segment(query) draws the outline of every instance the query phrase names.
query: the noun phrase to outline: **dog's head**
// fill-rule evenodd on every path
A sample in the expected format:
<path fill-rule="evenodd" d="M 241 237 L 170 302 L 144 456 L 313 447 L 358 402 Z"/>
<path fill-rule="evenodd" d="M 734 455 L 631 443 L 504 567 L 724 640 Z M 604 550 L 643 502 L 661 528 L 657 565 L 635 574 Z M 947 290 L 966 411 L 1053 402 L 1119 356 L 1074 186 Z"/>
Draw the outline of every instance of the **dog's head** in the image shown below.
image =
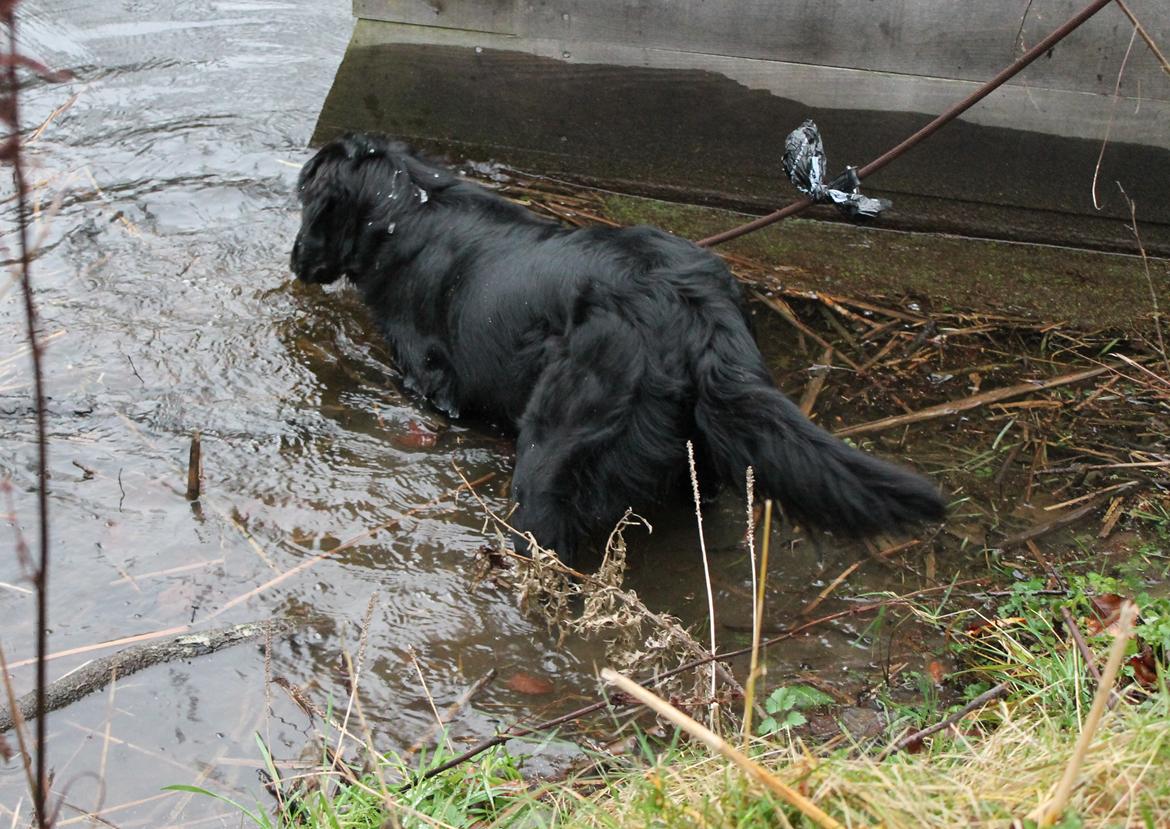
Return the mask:
<path fill-rule="evenodd" d="M 291 269 L 299 280 L 310 283 L 328 284 L 345 275 L 360 279 L 360 265 L 367 253 L 386 243 L 405 213 L 419 209 L 429 198 L 429 191 L 450 184 L 454 179 L 450 174 L 416 159 L 405 144 L 372 135 L 350 134 L 328 143 L 303 167 L 298 180 L 298 196 L 302 205 L 302 223 L 291 253 Z"/>

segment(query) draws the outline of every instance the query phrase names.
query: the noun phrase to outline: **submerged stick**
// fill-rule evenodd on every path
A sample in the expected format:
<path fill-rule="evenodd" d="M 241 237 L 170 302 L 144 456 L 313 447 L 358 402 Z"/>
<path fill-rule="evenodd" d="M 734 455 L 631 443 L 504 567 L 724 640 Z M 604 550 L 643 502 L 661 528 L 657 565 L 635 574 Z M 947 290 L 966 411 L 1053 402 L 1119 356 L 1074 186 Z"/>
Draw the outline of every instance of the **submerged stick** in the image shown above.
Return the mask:
<path fill-rule="evenodd" d="M 186 494 L 186 498 L 191 501 L 199 499 L 201 492 L 202 466 L 201 461 L 201 438 L 200 433 L 197 429 L 193 434 L 190 446 Z"/>
<path fill-rule="evenodd" d="M 1119 492 L 1129 492 L 1139 485 L 1137 481 L 1126 482 L 1121 489 L 1111 489 L 1106 492 L 1095 495 L 1084 505 L 1050 520 L 1036 525 L 1006 538 L 998 545 L 1004 549 L 1010 549 L 1055 531 L 1076 523 L 1100 508 L 1103 503 Z"/>
<path fill-rule="evenodd" d="M 403 791 L 459 765 L 489 749 L 513 739 L 540 733 L 547 733 L 560 726 L 607 708 L 613 704 L 607 697 L 544 722 L 529 726 L 517 723 L 469 748 L 461 754 L 442 763 L 405 782 L 402 787 Z M 905 602 L 914 597 L 945 591 L 950 591 L 959 586 L 976 583 L 978 579 L 966 580 L 925 588 L 892 599 L 868 603 L 823 616 L 782 632 L 760 643 L 760 647 L 766 647 L 794 637 L 816 626 L 842 618 Z M 751 646 L 712 655 L 708 654 L 644 680 L 648 684 L 658 684 L 673 676 L 706 664 L 714 660 L 723 660 L 749 653 Z"/>
<path fill-rule="evenodd" d="M 480 692 L 495 679 L 497 669 L 493 667 L 469 686 L 457 700 L 448 707 L 435 725 L 423 736 L 417 739 L 405 752 L 405 757 L 411 757 L 424 747 L 433 742 L 439 731 L 445 729 L 463 709 L 467 707 Z"/>
<path fill-rule="evenodd" d="M 16 701 L 16 709 L 23 720 L 30 720 L 66 706 L 106 686 L 114 675 L 124 677 L 154 665 L 177 660 L 185 660 L 215 652 L 273 632 L 280 633 L 292 629 L 293 623 L 286 619 L 271 619 L 254 623 L 248 623 L 196 633 L 185 633 L 164 641 L 133 646 L 93 661 L 46 686 L 43 707 L 38 711 L 37 692 L 30 692 Z M 0 734 L 10 730 L 16 722 L 14 710 L 0 707 Z"/>
<path fill-rule="evenodd" d="M 601 673 L 602 678 L 634 698 L 736 765 L 750 777 L 763 785 L 815 823 L 827 829 L 843 829 L 842 825 L 809 799 L 729 744 L 722 738 L 667 702 L 628 678 L 606 667 Z"/>
<path fill-rule="evenodd" d="M 837 430 L 832 434 L 841 437 L 878 432 L 951 415 L 1008 399 L 1086 380 L 1114 369 L 1115 365 L 1105 365 L 1060 376 L 1036 383 L 1028 382 L 992 390 L 954 401 L 950 401 L 906 414 L 893 416 Z"/>
<path fill-rule="evenodd" d="M 851 575 L 865 563 L 869 559 L 861 558 L 856 561 L 848 567 L 828 584 L 819 594 L 802 608 L 800 612 L 800 616 L 806 616 L 810 614 L 818 607 Z"/>

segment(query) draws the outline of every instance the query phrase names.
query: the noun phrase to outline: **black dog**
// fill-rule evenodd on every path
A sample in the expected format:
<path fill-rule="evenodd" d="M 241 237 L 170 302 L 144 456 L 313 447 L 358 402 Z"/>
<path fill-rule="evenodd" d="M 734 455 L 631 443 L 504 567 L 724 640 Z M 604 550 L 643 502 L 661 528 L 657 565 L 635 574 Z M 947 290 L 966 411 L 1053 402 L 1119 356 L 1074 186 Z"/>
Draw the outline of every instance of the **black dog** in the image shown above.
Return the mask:
<path fill-rule="evenodd" d="M 590 532 L 610 528 L 627 508 L 661 498 L 686 478 L 686 441 L 693 440 L 704 482 L 743 485 L 746 468 L 753 466 L 761 493 L 779 500 L 793 520 L 856 536 L 943 518 L 945 503 L 929 481 L 852 448 L 809 422 L 775 386 L 753 339 L 738 284 L 720 259 L 690 242 L 649 227 L 571 230 L 549 222 L 415 155 L 405 145 L 375 136 L 350 135 L 326 145 L 303 169 L 298 185 L 304 213 L 291 258 L 292 271 L 304 282 L 329 283 L 344 275 L 358 287 L 392 349 L 408 386 L 451 414 L 474 414 L 502 421 L 517 431 L 513 524 L 567 559 Z"/>

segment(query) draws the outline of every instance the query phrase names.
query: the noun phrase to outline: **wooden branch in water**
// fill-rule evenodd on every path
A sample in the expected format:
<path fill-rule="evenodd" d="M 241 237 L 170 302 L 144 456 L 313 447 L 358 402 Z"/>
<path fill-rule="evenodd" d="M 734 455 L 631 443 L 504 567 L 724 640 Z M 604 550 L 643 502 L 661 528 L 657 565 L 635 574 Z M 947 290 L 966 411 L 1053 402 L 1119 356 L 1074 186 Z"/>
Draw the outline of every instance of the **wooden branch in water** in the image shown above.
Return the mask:
<path fill-rule="evenodd" d="M 271 619 L 260 622 L 240 624 L 196 633 L 184 633 L 163 641 L 139 644 L 95 660 L 46 686 L 43 712 L 38 712 L 36 691 L 25 695 L 16 702 L 23 721 L 31 720 L 44 713 L 62 708 L 106 686 L 114 675 L 121 678 L 154 665 L 206 655 L 272 633 L 282 633 L 292 629 L 293 623 L 285 619 Z M 0 734 L 9 731 L 14 725 L 13 711 L 0 706 Z"/>
<path fill-rule="evenodd" d="M 437 723 L 432 726 L 425 735 L 416 740 L 406 751 L 405 756 L 410 758 L 420 750 L 433 742 L 440 731 L 448 725 L 472 700 L 484 688 L 493 681 L 496 675 L 496 669 L 492 668 L 464 691 L 457 701 L 449 706 Z"/>
<path fill-rule="evenodd" d="M 201 439 L 199 431 L 195 431 L 192 436 L 189 454 L 189 460 L 186 499 L 193 501 L 199 499 L 201 492 Z"/>
<path fill-rule="evenodd" d="M 1078 382 L 1100 375 L 1114 369 L 1115 365 L 1105 365 L 1064 375 L 1039 382 L 1028 382 L 980 393 L 955 401 L 951 401 L 906 414 L 893 416 L 837 430 L 833 433 L 839 437 L 874 433 L 956 414 L 1011 398 Z"/>
<path fill-rule="evenodd" d="M 1120 492 L 1129 492 L 1139 484 L 1135 481 L 1130 481 L 1118 488 L 1111 488 L 1094 496 L 1084 505 L 1076 509 L 1058 516 L 1048 521 L 1038 524 L 1004 539 L 999 546 L 1004 549 L 1010 549 L 1059 529 L 1066 527 L 1081 520 L 1095 511 L 1107 500 L 1112 496 Z"/>

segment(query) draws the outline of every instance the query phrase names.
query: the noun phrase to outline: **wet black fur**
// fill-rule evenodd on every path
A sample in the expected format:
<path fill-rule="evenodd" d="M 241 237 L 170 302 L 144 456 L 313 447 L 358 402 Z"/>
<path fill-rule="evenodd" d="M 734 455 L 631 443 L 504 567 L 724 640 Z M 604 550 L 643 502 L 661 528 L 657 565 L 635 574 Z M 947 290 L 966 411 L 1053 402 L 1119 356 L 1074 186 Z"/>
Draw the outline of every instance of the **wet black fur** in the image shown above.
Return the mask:
<path fill-rule="evenodd" d="M 687 472 L 686 441 L 694 441 L 707 486 L 719 482 L 742 488 L 746 467 L 754 466 L 760 493 L 778 499 L 794 520 L 855 536 L 943 518 L 944 505 L 935 487 L 921 477 L 850 447 L 809 422 L 775 386 L 753 338 L 739 287 L 719 257 L 653 227 L 566 229 L 416 156 L 405 145 L 374 136 L 350 135 L 328 144 L 304 167 L 298 184 L 304 219 L 292 252 L 292 270 L 302 281 L 325 284 L 345 275 L 358 287 L 393 351 L 408 385 L 451 414 L 473 414 L 505 422 L 517 431 L 517 458 L 512 495 L 518 505 L 512 523 L 567 558 L 591 532 L 610 529 L 628 506 L 637 508 L 672 491 Z"/>

